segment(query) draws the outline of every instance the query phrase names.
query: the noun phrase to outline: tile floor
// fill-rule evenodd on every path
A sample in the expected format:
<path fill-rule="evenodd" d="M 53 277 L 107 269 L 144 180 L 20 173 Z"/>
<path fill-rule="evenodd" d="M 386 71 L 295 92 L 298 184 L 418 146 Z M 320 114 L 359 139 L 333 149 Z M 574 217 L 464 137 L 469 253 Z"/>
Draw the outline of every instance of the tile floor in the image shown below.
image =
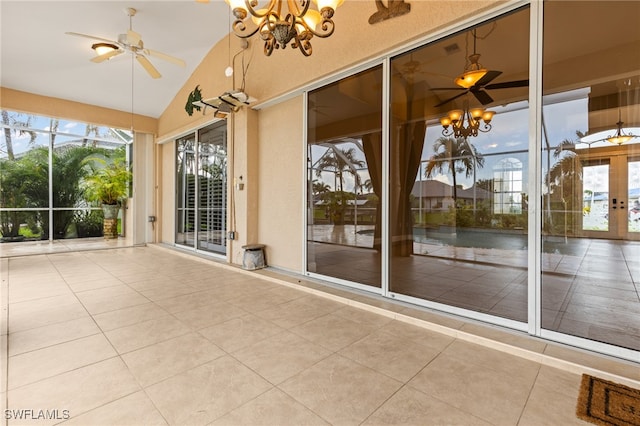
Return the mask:
<path fill-rule="evenodd" d="M 147 425 L 376 425 L 387 424 L 532 425 L 585 424 L 574 415 L 581 371 L 639 387 L 640 371 L 637 364 L 601 357 L 520 335 L 309 281 L 268 269 L 250 272 L 157 246 L 66 252 L 0 258 L 2 311 L 2 410 L 6 424 Z M 51 415 L 57 419 L 19 419 L 25 416 Z"/>
<path fill-rule="evenodd" d="M 630 241 L 578 238 L 566 240 L 544 241 L 545 252 L 541 254 L 542 268 L 542 327 L 547 330 L 607 343 L 640 352 L 640 266 L 640 241 Z M 528 251 L 522 250 L 450 246 L 431 243 L 414 242 L 414 256 L 392 258 L 390 268 L 392 277 L 390 290 L 394 293 L 525 323 L 527 319 L 528 278 L 527 273 Z M 308 252 L 313 263 L 309 269 L 319 274 L 378 287 L 381 281 L 381 255 L 373 249 L 373 238 L 371 234 L 358 235 L 352 225 L 335 226 L 317 225 L 308 227 L 315 241 L 308 244 Z M 508 241 L 504 245 L 514 245 Z"/>

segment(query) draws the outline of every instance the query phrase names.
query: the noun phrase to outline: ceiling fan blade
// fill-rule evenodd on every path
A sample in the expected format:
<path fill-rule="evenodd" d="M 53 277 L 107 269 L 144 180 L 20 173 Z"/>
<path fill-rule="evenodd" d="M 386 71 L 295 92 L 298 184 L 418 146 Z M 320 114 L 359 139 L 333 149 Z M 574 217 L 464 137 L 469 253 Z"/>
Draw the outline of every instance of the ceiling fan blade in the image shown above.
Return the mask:
<path fill-rule="evenodd" d="M 434 106 L 435 107 L 439 107 L 444 105 L 466 94 L 468 91 L 466 88 L 463 92 L 446 100 L 441 102 Z"/>
<path fill-rule="evenodd" d="M 150 49 L 144 49 L 144 53 L 149 55 L 175 64 L 184 67 L 186 66 L 186 64 L 183 60 L 164 53 L 160 52 Z"/>
<path fill-rule="evenodd" d="M 489 70 L 483 77 L 478 80 L 474 86 L 477 87 L 481 87 L 487 84 L 491 81 L 503 73 L 501 72 L 503 71 Z"/>
<path fill-rule="evenodd" d="M 158 70 L 154 67 L 148 59 L 142 55 L 136 54 L 136 58 L 138 61 L 152 78 L 156 79 L 161 77 L 161 75 Z"/>
<path fill-rule="evenodd" d="M 79 33 L 71 32 L 65 32 L 65 34 L 75 36 L 81 37 L 97 41 L 101 41 L 106 42 L 117 45 L 117 42 L 112 40 L 94 36 Z"/>
<path fill-rule="evenodd" d="M 95 57 L 90 60 L 95 63 L 100 63 L 111 58 L 120 54 L 124 52 L 120 49 L 116 49 Z"/>
<path fill-rule="evenodd" d="M 485 89 L 498 89 L 507 88 L 526 87 L 530 84 L 528 79 L 526 80 L 521 80 L 511 81 L 507 82 L 495 83 L 485 86 Z"/>
<path fill-rule="evenodd" d="M 493 101 L 492 97 L 486 92 L 483 90 L 471 90 L 471 91 L 477 99 L 482 105 L 486 105 L 492 103 Z"/>

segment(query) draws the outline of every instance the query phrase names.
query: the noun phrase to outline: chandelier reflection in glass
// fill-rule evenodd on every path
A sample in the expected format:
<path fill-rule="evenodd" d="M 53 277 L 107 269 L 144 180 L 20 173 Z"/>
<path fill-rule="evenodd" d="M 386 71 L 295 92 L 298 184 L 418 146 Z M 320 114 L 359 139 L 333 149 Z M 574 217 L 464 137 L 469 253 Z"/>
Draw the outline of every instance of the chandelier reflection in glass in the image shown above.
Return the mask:
<path fill-rule="evenodd" d="M 247 38 L 257 33 L 264 42 L 264 54 L 270 56 L 274 49 L 285 48 L 289 43 L 292 48 L 297 48 L 306 56 L 310 56 L 312 52 L 311 39 L 315 36 L 322 38 L 327 38 L 333 34 L 335 27 L 332 18 L 338 6 L 342 4 L 344 0 L 313 0 L 316 8 L 312 8 L 312 0 L 270 0 L 264 7 L 260 7 L 257 0 L 224 0 L 229 4 L 236 19 L 233 23 L 233 31 L 238 37 Z M 283 3 L 286 3 L 287 12 L 283 11 Z M 247 20 L 250 15 L 252 23 Z"/>
<path fill-rule="evenodd" d="M 486 132 L 490 131 L 492 127 L 490 123 L 495 113 L 494 111 L 488 111 L 483 108 L 466 108 L 463 110 L 452 110 L 446 116 L 441 118 L 440 121 L 443 127 L 442 134 L 447 137 L 449 136 L 466 138 L 472 136 L 478 136 L 479 132 Z"/>

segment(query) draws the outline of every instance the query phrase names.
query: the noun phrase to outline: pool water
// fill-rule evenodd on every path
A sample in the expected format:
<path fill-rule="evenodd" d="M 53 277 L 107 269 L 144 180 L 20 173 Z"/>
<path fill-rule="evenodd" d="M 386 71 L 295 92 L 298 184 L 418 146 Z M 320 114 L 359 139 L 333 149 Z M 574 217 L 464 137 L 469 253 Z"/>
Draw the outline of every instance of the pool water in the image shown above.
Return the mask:
<path fill-rule="evenodd" d="M 496 232 L 480 230 L 457 229 L 453 232 L 420 228 L 414 228 L 413 233 L 415 242 L 434 245 L 507 250 L 527 250 L 528 235 L 524 233 L 504 232 Z M 589 241 L 584 239 L 556 237 L 546 237 L 543 241 L 543 252 L 579 256 L 583 256 L 588 247 Z"/>

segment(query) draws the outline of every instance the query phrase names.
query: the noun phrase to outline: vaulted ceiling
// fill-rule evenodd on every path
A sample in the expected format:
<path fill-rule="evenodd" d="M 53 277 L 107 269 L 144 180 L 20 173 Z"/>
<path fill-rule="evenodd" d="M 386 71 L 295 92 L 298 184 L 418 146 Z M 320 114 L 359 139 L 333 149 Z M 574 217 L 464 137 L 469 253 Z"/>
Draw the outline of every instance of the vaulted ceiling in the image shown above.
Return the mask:
<path fill-rule="evenodd" d="M 7 88 L 85 103 L 158 118 L 170 102 L 213 46 L 229 32 L 229 8 L 224 1 L 214 1 L 207 4 L 200 4 L 193 0 L 171 1 L 13 1 L 1 0 L 0 5 L 0 85 Z M 119 34 L 127 33 L 130 23 L 126 8 L 134 8 L 138 11 L 132 19 L 132 29 L 141 35 L 145 47 L 183 59 L 186 63 L 185 68 L 152 56 L 148 58 L 163 77 L 152 79 L 130 54 L 123 54 L 101 63 L 90 62 L 95 55 L 90 46 L 96 41 L 64 34 L 71 31 L 117 41 Z M 223 79 L 225 70 L 220 70 Z"/>

